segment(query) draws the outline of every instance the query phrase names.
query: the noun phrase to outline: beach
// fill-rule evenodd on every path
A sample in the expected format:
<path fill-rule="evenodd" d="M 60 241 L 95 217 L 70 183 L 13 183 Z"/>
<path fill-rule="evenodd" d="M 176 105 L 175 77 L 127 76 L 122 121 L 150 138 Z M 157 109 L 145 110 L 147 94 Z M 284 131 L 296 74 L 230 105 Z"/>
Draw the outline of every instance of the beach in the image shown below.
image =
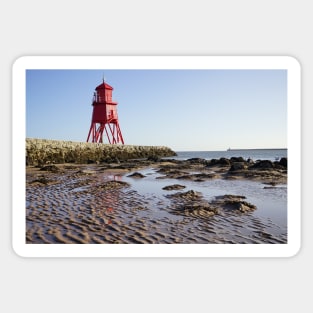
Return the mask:
<path fill-rule="evenodd" d="M 209 160 L 194 158 L 187 160 L 164 160 L 160 159 L 150 160 L 136 160 L 125 162 L 101 164 L 58 164 L 26 167 L 26 243 L 33 244 L 191 244 L 259 244 L 263 243 L 282 244 L 287 243 L 287 159 L 283 158 L 278 162 L 263 160 L 257 162 L 240 158 Z"/>

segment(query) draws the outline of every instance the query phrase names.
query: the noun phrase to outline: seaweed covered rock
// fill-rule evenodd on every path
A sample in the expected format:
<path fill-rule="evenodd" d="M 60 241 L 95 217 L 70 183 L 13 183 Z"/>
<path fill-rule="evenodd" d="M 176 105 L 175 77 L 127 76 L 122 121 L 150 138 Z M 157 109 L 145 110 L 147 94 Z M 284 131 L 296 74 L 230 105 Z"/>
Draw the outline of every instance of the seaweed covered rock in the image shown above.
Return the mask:
<path fill-rule="evenodd" d="M 206 163 L 208 167 L 215 166 L 230 166 L 231 164 L 230 160 L 224 157 L 219 158 L 221 159 L 212 159 Z"/>
<path fill-rule="evenodd" d="M 42 167 L 41 166 L 40 171 L 46 171 L 56 173 L 61 171 L 57 166 L 53 165 L 47 165 Z"/>
<path fill-rule="evenodd" d="M 288 158 L 284 157 L 280 159 L 279 164 L 280 165 L 286 168 L 287 168 L 287 159 Z"/>
<path fill-rule="evenodd" d="M 197 203 L 193 204 L 187 204 L 178 206 L 174 208 L 171 212 L 176 215 L 180 215 L 188 217 L 201 218 L 206 219 L 215 215 L 219 213 L 219 209 L 213 206 L 212 206 L 207 203 Z"/>
<path fill-rule="evenodd" d="M 229 170 L 230 172 L 239 171 L 247 169 L 247 164 L 244 162 L 234 162 L 231 166 Z"/>
<path fill-rule="evenodd" d="M 178 190 L 186 188 L 186 186 L 178 184 L 172 184 L 174 185 L 169 185 L 162 188 L 164 190 Z"/>
<path fill-rule="evenodd" d="M 228 211 L 235 211 L 239 212 L 244 213 L 256 210 L 256 206 L 252 204 L 245 201 L 243 200 L 247 197 L 243 196 L 235 195 L 221 195 L 223 196 L 218 196 L 210 203 L 212 204 L 220 207 Z"/>
<path fill-rule="evenodd" d="M 167 197 L 177 199 L 191 201 L 197 201 L 201 199 L 202 198 L 202 194 L 193 190 L 190 190 L 186 192 L 179 192 L 174 194 L 168 195 L 167 196 Z"/>
<path fill-rule="evenodd" d="M 131 174 L 126 177 L 138 178 L 142 178 L 146 177 L 146 176 L 138 172 L 135 172 Z"/>
<path fill-rule="evenodd" d="M 260 160 L 258 161 L 254 164 L 252 166 L 251 165 L 249 169 L 273 169 L 274 167 L 273 162 L 272 162 L 269 160 Z"/>
<path fill-rule="evenodd" d="M 205 159 L 201 158 L 192 158 L 188 159 L 185 161 L 191 164 L 206 164 L 207 161 Z"/>
<path fill-rule="evenodd" d="M 242 157 L 231 157 L 230 160 L 231 163 L 244 162 L 245 162 L 244 158 Z"/>

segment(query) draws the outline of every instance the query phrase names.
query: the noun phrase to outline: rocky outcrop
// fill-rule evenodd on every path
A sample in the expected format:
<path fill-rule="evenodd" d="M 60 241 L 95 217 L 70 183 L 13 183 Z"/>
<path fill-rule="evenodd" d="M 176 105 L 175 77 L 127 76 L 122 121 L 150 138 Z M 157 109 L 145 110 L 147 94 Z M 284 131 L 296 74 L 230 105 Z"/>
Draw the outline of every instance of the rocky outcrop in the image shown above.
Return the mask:
<path fill-rule="evenodd" d="M 223 215 L 228 212 L 228 213 L 235 214 L 245 213 L 256 210 L 258 208 L 256 206 L 248 202 L 244 201 L 245 196 L 231 195 L 227 195 L 218 196 L 214 199 L 209 202 L 205 201 L 201 193 L 190 190 L 186 192 L 180 192 L 168 195 L 165 196 L 172 200 L 172 208 L 171 212 L 177 215 L 181 215 L 189 217 L 203 218 L 205 219 L 214 215 L 219 214 Z"/>
<path fill-rule="evenodd" d="M 257 209 L 257 207 L 249 202 L 244 201 L 242 200 L 246 198 L 245 196 L 231 195 L 225 195 L 221 196 L 217 196 L 214 201 L 211 202 L 211 204 L 216 205 L 224 209 L 224 210 L 233 211 L 244 213 L 252 211 Z"/>
<path fill-rule="evenodd" d="M 205 181 L 217 178 L 224 179 L 251 179 L 261 181 L 267 184 L 285 184 L 287 180 L 287 158 L 283 158 L 279 161 L 259 160 L 253 161 L 251 158 L 246 160 L 241 157 L 233 157 L 229 159 L 225 158 L 207 160 L 199 158 L 194 158 L 186 160 L 179 160 L 167 159 L 165 164 L 161 164 L 158 171 L 162 176 L 157 177 L 158 179 L 171 178 L 182 180 L 191 180 L 195 182 Z"/>
<path fill-rule="evenodd" d="M 178 184 L 172 184 L 174 185 L 169 185 L 162 188 L 164 190 L 170 190 L 168 191 L 174 190 L 178 190 L 186 188 L 186 186 Z"/>
<path fill-rule="evenodd" d="M 142 178 L 146 177 L 146 176 L 138 172 L 134 172 L 134 173 L 127 176 L 127 177 L 138 178 Z"/>
<path fill-rule="evenodd" d="M 169 148 L 164 146 L 146 146 L 124 145 L 115 145 L 95 143 L 77 142 L 26 138 L 26 165 L 42 166 L 46 164 L 77 163 L 77 164 L 100 163 L 120 163 L 118 162 L 132 159 L 169 157 L 177 154 Z"/>
<path fill-rule="evenodd" d="M 285 157 L 283 158 L 281 158 L 279 162 L 279 166 L 280 165 L 284 167 L 287 168 L 287 158 Z"/>
<path fill-rule="evenodd" d="M 257 162 L 250 167 L 252 169 L 270 169 L 274 168 L 274 164 L 269 160 L 261 160 Z"/>

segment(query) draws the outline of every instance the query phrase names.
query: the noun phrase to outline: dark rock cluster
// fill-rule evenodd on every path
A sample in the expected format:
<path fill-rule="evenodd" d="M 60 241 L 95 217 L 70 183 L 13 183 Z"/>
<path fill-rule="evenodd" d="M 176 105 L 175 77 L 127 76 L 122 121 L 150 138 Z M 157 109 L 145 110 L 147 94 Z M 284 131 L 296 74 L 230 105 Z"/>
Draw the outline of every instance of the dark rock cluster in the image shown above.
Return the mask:
<path fill-rule="evenodd" d="M 256 206 L 243 200 L 244 198 L 245 200 L 245 196 L 231 195 L 222 195 L 224 196 L 219 196 L 215 198 L 215 200 L 211 202 L 212 205 L 216 205 L 223 208 L 224 210 L 233 211 L 237 211 L 243 213 L 249 212 L 255 210 Z"/>
<path fill-rule="evenodd" d="M 265 183 L 270 183 L 277 182 L 275 183 L 285 182 L 287 178 L 287 158 L 282 158 L 278 161 L 273 162 L 269 160 L 260 160 L 254 161 L 250 159 L 245 160 L 243 157 L 234 157 L 230 158 L 224 158 L 207 160 L 200 158 L 194 158 L 186 160 L 168 160 L 163 166 L 161 161 L 158 172 L 165 176 L 159 176 L 158 179 L 167 178 L 171 178 L 199 182 L 211 179 L 219 178 L 232 179 L 240 178 L 251 179 L 257 179 L 261 180 Z"/>
<path fill-rule="evenodd" d="M 207 168 L 208 167 L 217 166 L 221 166 L 230 167 L 231 171 L 246 169 L 287 169 L 287 158 L 281 158 L 280 161 L 275 161 L 273 162 L 269 160 L 260 160 L 254 161 L 250 159 L 245 160 L 244 158 L 240 157 L 231 157 L 230 159 L 224 158 L 217 159 L 213 159 L 206 161 Z"/>
<path fill-rule="evenodd" d="M 127 177 L 138 178 L 143 178 L 146 176 L 138 172 L 134 172 L 134 173 L 127 176 Z"/>
<path fill-rule="evenodd" d="M 178 184 L 172 184 L 174 185 L 169 185 L 162 188 L 164 190 L 178 190 L 186 188 L 186 186 Z"/>
<path fill-rule="evenodd" d="M 193 190 L 190 190 L 186 192 L 179 192 L 174 194 L 168 195 L 165 197 L 172 199 L 172 206 L 171 211 L 173 214 L 187 216 L 187 217 L 206 218 L 213 216 L 217 214 L 222 214 L 222 215 L 226 212 L 241 214 L 247 213 L 255 210 L 258 208 L 256 206 L 244 200 L 246 196 L 234 195 L 224 195 L 215 197 L 212 201 L 205 201 L 202 196 L 202 194 Z"/>

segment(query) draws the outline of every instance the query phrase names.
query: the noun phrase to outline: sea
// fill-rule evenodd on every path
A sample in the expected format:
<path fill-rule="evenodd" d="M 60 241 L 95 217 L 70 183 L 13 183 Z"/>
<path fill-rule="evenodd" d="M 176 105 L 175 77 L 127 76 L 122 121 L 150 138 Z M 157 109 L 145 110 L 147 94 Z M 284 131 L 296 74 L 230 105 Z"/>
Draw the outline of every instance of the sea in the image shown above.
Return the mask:
<path fill-rule="evenodd" d="M 176 151 L 177 156 L 173 157 L 169 157 L 168 159 L 184 160 L 192 158 L 202 158 L 208 160 L 213 159 L 237 157 L 242 157 L 247 160 L 250 159 L 254 161 L 261 160 L 279 161 L 282 157 L 287 157 L 287 149 L 282 149 L 230 149 L 222 151 Z"/>

